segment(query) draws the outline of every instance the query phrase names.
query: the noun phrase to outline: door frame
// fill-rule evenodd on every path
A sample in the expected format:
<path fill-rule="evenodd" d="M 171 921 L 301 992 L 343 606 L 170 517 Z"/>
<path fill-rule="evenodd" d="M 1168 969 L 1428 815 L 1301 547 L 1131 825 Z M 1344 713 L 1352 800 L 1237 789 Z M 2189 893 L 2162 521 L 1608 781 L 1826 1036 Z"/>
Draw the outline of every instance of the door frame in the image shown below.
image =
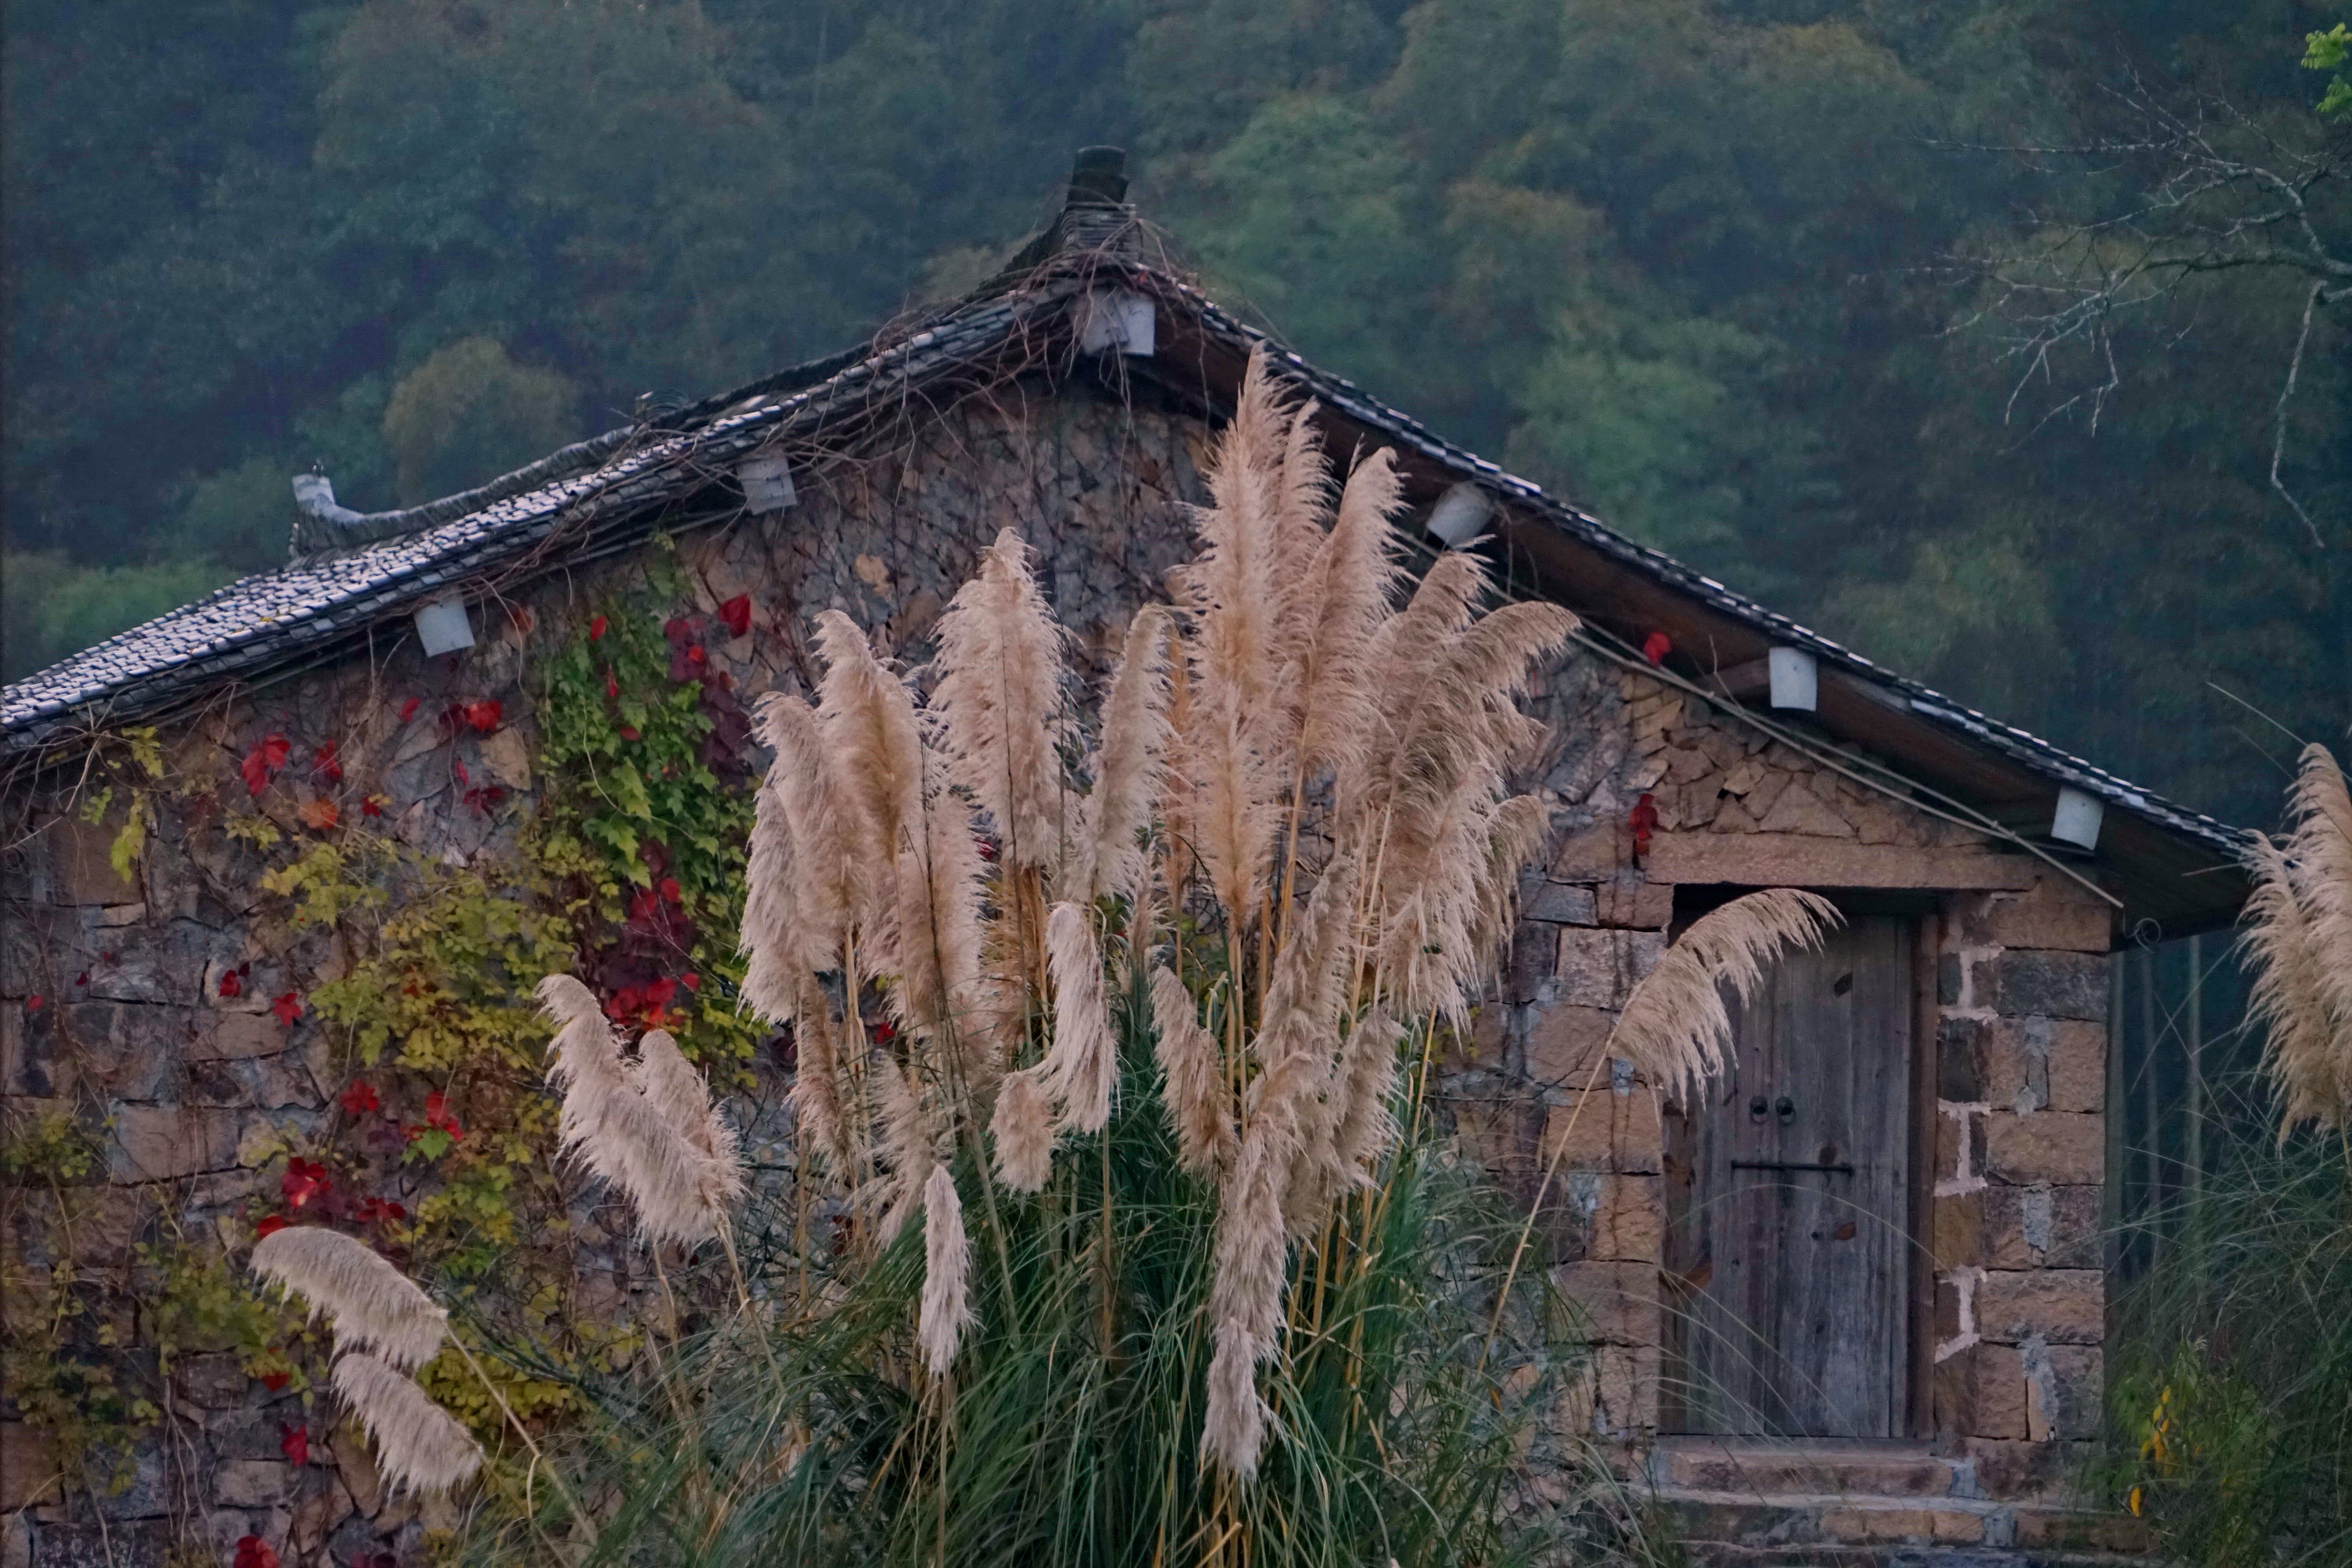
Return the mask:
<path fill-rule="evenodd" d="M 1934 1403 L 1936 1276 L 1933 1234 L 1939 1103 L 1939 972 L 1946 900 L 1934 890 L 1821 888 L 1809 889 L 1829 899 L 1848 917 L 1882 916 L 1907 920 L 1913 934 L 1909 1152 L 1907 1309 L 1906 1415 L 1900 1427 L 1914 1440 L 1930 1439 L 1936 1435 Z M 1682 1283 L 1668 1274 L 1678 1208 L 1670 1177 L 1662 1216 L 1667 1228 L 1661 1248 L 1662 1293 L 1668 1308 L 1662 1320 L 1660 1415 L 1662 1432 L 1687 1431 L 1687 1414 L 1680 1391 L 1688 1376 L 1680 1317 L 1673 1305 Z M 1687 885 L 1676 887 L 1668 939 L 1671 943 L 1697 917 L 1757 888 Z M 1676 1113 L 1684 1159 L 1688 1159 L 1689 1108 Z"/>

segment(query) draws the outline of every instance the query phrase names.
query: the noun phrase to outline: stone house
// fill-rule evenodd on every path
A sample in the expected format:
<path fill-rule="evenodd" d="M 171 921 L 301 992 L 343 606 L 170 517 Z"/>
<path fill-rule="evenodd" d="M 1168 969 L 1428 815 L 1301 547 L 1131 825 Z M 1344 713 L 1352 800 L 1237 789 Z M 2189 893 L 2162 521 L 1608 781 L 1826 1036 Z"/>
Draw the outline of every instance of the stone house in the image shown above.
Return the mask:
<path fill-rule="evenodd" d="M 301 1393 L 229 1330 L 171 1331 L 167 1241 L 242 1246 L 258 1212 L 332 1187 L 320 1150 L 384 1110 L 319 996 L 364 959 L 342 928 L 288 920 L 289 854 L 366 834 L 459 874 L 519 852 L 558 790 L 549 661 L 604 637 L 610 605 L 662 624 L 670 678 L 705 713 L 718 770 L 747 770 L 741 703 L 807 675 L 807 617 L 838 605 L 909 658 L 985 542 L 1010 523 L 1039 550 L 1057 611 L 1099 662 L 1188 544 L 1204 447 L 1262 338 L 1148 252 L 1114 158 L 1086 154 L 1060 218 L 989 286 L 845 353 L 588 440 L 466 494 L 402 512 L 354 513 L 306 476 L 291 560 L 7 688 L 0 724 L 6 805 L 0 1076 L 16 1150 L 6 1195 L 11 1383 L 5 1416 L 0 1563 L 156 1562 L 184 1540 L 228 1554 L 249 1535 L 303 1563 L 404 1549 L 433 1519 L 382 1496 L 360 1454 L 294 1442 Z M 1276 363 L 1318 404 L 1328 450 L 1397 449 L 1415 551 L 1485 551 L 1513 593 L 1554 597 L 1585 623 L 1539 690 L 1549 739 L 1526 774 L 1553 807 L 1553 843 L 1524 873 L 1517 932 L 1444 1099 L 1462 1139 L 1543 1215 L 1556 1279 L 1590 1314 L 1593 1364 L 1568 1418 L 1602 1436 L 1726 1557 L 1979 1547 L 2054 1552 L 2097 1545 L 2101 1524 L 2063 1509 L 2057 1490 L 2100 1415 L 2112 958 L 2121 942 L 2226 925 L 2243 898 L 2229 829 L 1880 668 L 1449 443 L 1364 391 L 1279 351 Z M 1849 919 L 1824 950 L 1788 961 L 1738 1021 L 1737 1061 L 1703 1103 L 1675 1104 L 1603 1051 L 1616 1008 L 1683 925 L 1738 890 L 1786 885 L 1830 894 Z M 655 1008 L 693 1001 L 626 946 L 606 931 L 604 987 Z M 114 1449 L 101 1480 L 65 1458 L 75 1412 L 115 1398 Z M 462 1071 L 404 1116 L 413 1137 L 474 1114 Z M 77 1367 L 71 1387 L 19 1381 L 31 1365 Z"/>

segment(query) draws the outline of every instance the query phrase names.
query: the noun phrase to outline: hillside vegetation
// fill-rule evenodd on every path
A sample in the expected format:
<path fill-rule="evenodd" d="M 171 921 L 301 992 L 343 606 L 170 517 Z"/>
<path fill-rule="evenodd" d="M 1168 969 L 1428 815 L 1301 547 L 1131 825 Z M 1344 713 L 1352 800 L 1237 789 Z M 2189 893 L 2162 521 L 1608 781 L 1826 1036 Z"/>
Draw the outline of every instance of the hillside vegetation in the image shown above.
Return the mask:
<path fill-rule="evenodd" d="M 2342 16 L 2309 4 L 2062 0 L 879 0 L 861 5 L 711 0 L 126 1 L 97 8 L 32 0 L 11 8 L 6 63 L 6 671 L 12 678 L 285 553 L 289 475 L 322 461 L 345 503 L 373 510 L 446 493 L 625 417 L 837 348 L 897 311 L 967 286 L 1049 215 L 1075 145 L 1128 144 L 1137 198 L 1223 297 L 1255 312 L 1303 352 L 1617 523 L 1893 665 L 2205 807 L 2267 820 L 2289 741 L 2224 692 L 2316 739 L 2352 712 L 2352 299 L 2289 257 L 2172 275 L 2132 263 L 2285 199 L 2195 154 L 2281 174 L 2311 227 L 2256 232 L 2274 247 L 2352 258 L 2352 209 L 2338 179 L 2352 125 L 2319 112 L 2330 75 L 2303 68 L 2306 37 Z"/>

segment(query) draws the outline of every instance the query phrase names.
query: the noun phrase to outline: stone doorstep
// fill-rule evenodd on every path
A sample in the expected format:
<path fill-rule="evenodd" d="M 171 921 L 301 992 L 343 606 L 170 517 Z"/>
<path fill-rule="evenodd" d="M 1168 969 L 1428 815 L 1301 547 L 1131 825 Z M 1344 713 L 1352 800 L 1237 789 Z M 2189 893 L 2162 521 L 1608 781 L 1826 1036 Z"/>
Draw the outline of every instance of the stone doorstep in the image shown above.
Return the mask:
<path fill-rule="evenodd" d="M 1745 1545 L 1730 1542 L 1694 1541 L 1684 1542 L 1686 1562 L 1694 1568 L 2148 1568 L 2149 1560 L 2138 1554 L 1950 1546 Z"/>
<path fill-rule="evenodd" d="M 1758 1568 L 1828 1568 L 1832 1564 L 1893 1568 L 2081 1568 L 2141 1562 L 2146 1540 L 2128 1519 L 2029 1503 L 1966 1498 L 1703 1489 L 1664 1487 L 1654 1494 L 1677 1522 L 1694 1560 L 1707 1564 L 1751 1564 Z"/>
<path fill-rule="evenodd" d="M 1917 1500 L 1947 1498 L 1971 1489 L 1963 1483 L 1964 1463 L 1935 1455 L 1920 1444 L 1898 1441 L 1828 1443 L 1687 1436 L 1662 1437 L 1651 1452 L 1651 1472 L 1654 1484 L 1663 1490 L 1738 1493 L 1751 1496 L 1785 1493 L 1886 1497 Z"/>

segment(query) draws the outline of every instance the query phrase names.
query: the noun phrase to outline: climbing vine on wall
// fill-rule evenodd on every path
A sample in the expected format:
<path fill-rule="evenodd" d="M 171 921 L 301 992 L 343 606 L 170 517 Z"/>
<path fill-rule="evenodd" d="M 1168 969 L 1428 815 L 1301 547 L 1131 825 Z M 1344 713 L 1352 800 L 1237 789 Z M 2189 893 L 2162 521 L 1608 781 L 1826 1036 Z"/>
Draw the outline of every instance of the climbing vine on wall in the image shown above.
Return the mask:
<path fill-rule="evenodd" d="M 238 1156 L 255 1173 L 255 1194 L 212 1235 L 142 1241 L 134 1266 L 152 1304 L 134 1324 L 102 1321 L 101 1295 L 68 1266 L 44 1278 L 40 1315 L 11 1313 L 6 1351 L 16 1407 L 76 1457 L 76 1484 L 120 1485 L 120 1459 L 160 1418 L 142 1376 L 106 1376 L 114 1341 L 131 1334 L 165 1359 L 191 1345 L 234 1351 L 247 1373 L 308 1398 L 323 1370 L 309 1331 L 254 1290 L 234 1255 L 255 1237 L 289 1225 L 324 1224 L 355 1234 L 466 1303 L 457 1331 L 527 1339 L 560 1359 L 526 1371 L 488 1360 L 509 1402 L 529 1420 L 559 1421 L 571 1402 L 568 1372 L 626 1362 L 641 1341 L 613 1296 L 583 1300 L 581 1250 L 606 1240 L 588 1211 L 569 1209 L 542 1075 L 546 1033 L 531 988 L 547 973 L 579 973 L 626 1028 L 667 1027 L 722 1088 L 742 1084 L 765 1032 L 735 1006 L 742 964 L 733 951 L 752 800 L 749 713 L 711 652 L 749 632 L 749 599 L 679 614 L 686 584 L 661 548 L 635 590 L 532 643 L 526 667 L 538 732 L 528 811 L 493 779 L 469 776 L 455 742 L 494 743 L 513 719 L 491 695 L 388 699 L 400 736 L 436 725 L 450 750 L 451 810 L 488 821 L 487 841 L 460 860 L 427 834 L 395 832 L 411 806 L 360 763 L 355 736 L 303 733 L 261 716 L 224 752 L 209 740 L 168 752 L 152 730 L 127 731 L 95 745 L 68 811 L 107 832 L 114 870 L 130 880 L 165 816 L 236 847 L 261 898 L 248 919 L 248 945 L 287 965 L 268 986 L 250 960 L 205 975 L 208 1005 L 265 1008 L 286 1031 L 324 1031 L 313 1070 L 329 1102 L 312 1131 L 248 1131 Z M 100 1147 L 64 1124 L 19 1129 L 0 1177 L 14 1191 L 105 1180 Z M 421 1378 L 488 1441 L 501 1441 L 497 1413 L 473 1379 L 436 1363 Z M 51 1226 L 59 1255 L 71 1252 L 70 1227 Z"/>
<path fill-rule="evenodd" d="M 663 614 L 646 602 L 606 606 L 549 660 L 540 712 L 548 790 L 535 837 L 539 865 L 559 888 L 580 942 L 581 977 L 607 1000 L 607 1013 L 623 1026 L 666 1028 L 723 1084 L 740 1074 L 765 1031 L 734 1006 L 743 966 L 734 950 L 752 806 L 749 714 L 709 650 L 715 643 L 747 634 L 751 608 L 747 597 L 721 604 L 717 616 Z"/>

